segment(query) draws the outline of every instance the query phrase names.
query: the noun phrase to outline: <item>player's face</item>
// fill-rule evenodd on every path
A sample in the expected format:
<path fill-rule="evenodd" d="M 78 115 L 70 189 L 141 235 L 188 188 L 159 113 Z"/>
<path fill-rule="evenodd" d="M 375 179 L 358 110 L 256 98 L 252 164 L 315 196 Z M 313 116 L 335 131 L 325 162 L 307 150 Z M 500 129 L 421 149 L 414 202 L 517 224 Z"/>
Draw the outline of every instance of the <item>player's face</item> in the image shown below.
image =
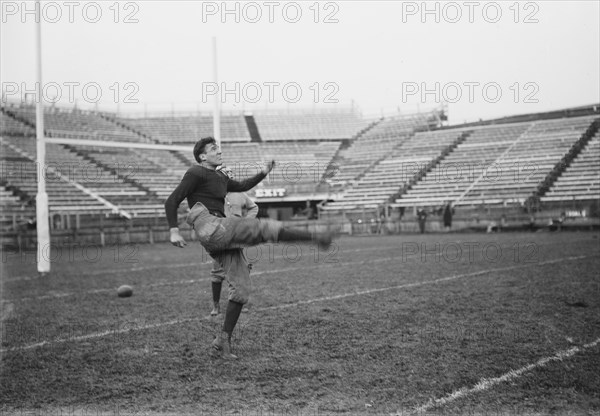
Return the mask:
<path fill-rule="evenodd" d="M 218 166 L 222 164 L 222 159 L 221 150 L 219 146 L 215 144 L 212 144 L 207 147 L 204 155 L 205 157 L 204 162 L 214 167 Z"/>

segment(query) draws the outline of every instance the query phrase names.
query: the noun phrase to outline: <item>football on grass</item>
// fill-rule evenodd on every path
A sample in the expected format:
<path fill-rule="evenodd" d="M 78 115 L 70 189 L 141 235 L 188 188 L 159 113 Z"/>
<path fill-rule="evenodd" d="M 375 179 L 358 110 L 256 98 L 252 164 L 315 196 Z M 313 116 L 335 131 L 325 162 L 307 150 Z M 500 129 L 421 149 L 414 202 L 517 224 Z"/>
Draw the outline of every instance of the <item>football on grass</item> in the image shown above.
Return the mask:
<path fill-rule="evenodd" d="M 132 296 L 133 292 L 133 290 L 131 286 L 125 285 L 123 285 L 119 287 L 117 293 L 119 297 L 128 297 Z"/>

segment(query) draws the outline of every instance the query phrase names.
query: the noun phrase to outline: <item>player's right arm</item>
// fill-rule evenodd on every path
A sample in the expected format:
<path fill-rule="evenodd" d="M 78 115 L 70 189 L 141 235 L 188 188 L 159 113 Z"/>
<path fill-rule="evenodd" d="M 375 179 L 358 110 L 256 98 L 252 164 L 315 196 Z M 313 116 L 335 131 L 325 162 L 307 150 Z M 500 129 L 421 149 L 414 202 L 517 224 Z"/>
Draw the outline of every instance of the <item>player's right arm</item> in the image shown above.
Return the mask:
<path fill-rule="evenodd" d="M 167 199 L 165 203 L 165 208 L 167 220 L 170 228 L 170 240 L 172 244 L 178 247 L 185 247 L 187 244 L 185 240 L 181 235 L 179 231 L 177 219 L 177 211 L 180 204 L 193 190 L 197 179 L 190 171 L 187 171 L 179 185 Z"/>

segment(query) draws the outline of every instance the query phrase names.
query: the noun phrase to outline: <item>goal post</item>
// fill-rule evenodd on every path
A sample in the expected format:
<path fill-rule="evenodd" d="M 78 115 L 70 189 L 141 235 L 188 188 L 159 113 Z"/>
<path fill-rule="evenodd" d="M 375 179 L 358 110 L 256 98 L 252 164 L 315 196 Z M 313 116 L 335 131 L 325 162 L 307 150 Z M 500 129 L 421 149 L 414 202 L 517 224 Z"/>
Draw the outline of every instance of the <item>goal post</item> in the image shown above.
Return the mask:
<path fill-rule="evenodd" d="M 72 215 L 78 216 L 103 217 L 117 215 L 129 220 L 140 219 L 141 223 L 152 222 L 151 218 L 164 217 L 164 201 L 180 181 L 183 174 L 192 164 L 193 143 L 184 143 L 178 145 L 53 137 L 47 137 L 44 141 L 46 152 L 43 166 L 38 164 L 42 159 L 32 154 L 40 148 L 38 140 L 34 149 L 32 141 L 20 143 L 23 139 L 1 139 L 4 144 L 21 153 L 24 158 L 29 159 L 25 164 L 36 164 L 37 177 L 49 189 L 44 198 L 39 198 L 39 186 L 36 201 L 36 217 L 39 224 L 45 221 L 45 229 L 37 227 L 38 249 L 37 266 L 40 273 L 49 273 L 52 259 L 59 255 L 50 251 L 61 247 L 56 241 L 52 242 L 54 230 L 59 230 L 57 236 L 63 235 L 66 226 L 70 227 L 72 223 L 65 218 Z M 88 228 L 82 229 L 85 241 L 93 240 L 98 223 L 94 218 Z M 74 199 L 64 198 L 62 189 L 66 190 L 65 196 L 75 192 Z M 127 162 L 122 159 L 113 159 L 114 155 L 121 155 Z M 28 172 L 31 168 L 23 167 L 21 172 Z M 72 150 L 63 152 L 62 145 Z M 139 196 L 144 201 L 134 202 Z M 138 238 L 137 243 L 146 241 Z M 106 236 L 113 235 L 110 231 Z"/>
<path fill-rule="evenodd" d="M 47 274 L 50 270 L 50 256 L 46 252 L 50 247 L 49 222 L 48 195 L 46 191 L 46 186 L 45 177 L 42 171 L 38 168 L 37 177 L 36 212 L 37 248 L 37 269 L 39 274 Z M 36 25 L 35 42 L 36 60 L 36 75 L 37 79 L 36 90 L 36 142 L 37 160 L 38 166 L 45 166 L 45 150 L 43 109 L 42 86 L 42 60 L 41 51 L 42 47 L 41 26 L 42 19 L 38 18 Z M 36 0 L 36 10 L 40 10 L 40 1 Z"/>
<path fill-rule="evenodd" d="M 221 145 L 220 116 L 220 98 L 221 100 L 220 88 L 218 82 L 218 72 L 217 49 L 217 39 L 215 35 L 212 38 L 213 78 L 214 84 L 215 86 L 216 84 L 218 93 L 214 95 L 213 122 L 213 134 L 216 141 L 219 146 Z"/>
<path fill-rule="evenodd" d="M 143 149 L 169 151 L 191 152 L 193 146 L 187 145 L 174 145 L 96 140 L 77 139 L 56 137 L 44 137 L 44 111 L 42 91 L 42 48 L 41 19 L 37 19 L 35 32 L 36 90 L 36 162 L 38 167 L 47 167 L 46 152 L 46 144 L 58 144 L 76 146 L 91 146 L 111 148 Z M 37 253 L 37 269 L 40 274 L 50 273 L 50 260 L 52 256 L 50 252 L 51 244 L 49 221 L 50 212 L 48 195 L 46 185 L 45 169 L 37 168 L 36 219 Z M 215 94 L 213 117 L 213 128 L 214 136 L 220 146 L 221 142 L 220 119 L 220 94 Z M 217 38 L 212 36 L 213 64 L 213 76 L 215 84 L 218 85 L 217 46 Z M 79 186 L 80 190 L 91 195 L 108 206 L 108 202 Z M 41 10 L 40 0 L 36 0 L 36 9 Z"/>

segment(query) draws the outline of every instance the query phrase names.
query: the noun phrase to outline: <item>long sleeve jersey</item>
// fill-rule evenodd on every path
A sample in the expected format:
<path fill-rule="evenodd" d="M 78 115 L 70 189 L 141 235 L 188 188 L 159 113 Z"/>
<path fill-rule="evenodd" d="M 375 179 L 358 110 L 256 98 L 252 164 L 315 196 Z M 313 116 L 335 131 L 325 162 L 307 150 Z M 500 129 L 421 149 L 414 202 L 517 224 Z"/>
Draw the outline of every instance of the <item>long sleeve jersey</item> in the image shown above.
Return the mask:
<path fill-rule="evenodd" d="M 250 190 L 267 176 L 262 172 L 250 178 L 239 182 L 228 178 L 224 173 L 206 168 L 197 165 L 190 168 L 185 174 L 180 183 L 169 197 L 165 203 L 165 208 L 167 220 L 170 228 L 177 227 L 177 211 L 180 204 L 183 200 L 187 198 L 188 205 L 191 209 L 197 202 L 201 202 L 212 214 L 224 217 L 224 198 L 228 192 L 244 192 Z"/>

